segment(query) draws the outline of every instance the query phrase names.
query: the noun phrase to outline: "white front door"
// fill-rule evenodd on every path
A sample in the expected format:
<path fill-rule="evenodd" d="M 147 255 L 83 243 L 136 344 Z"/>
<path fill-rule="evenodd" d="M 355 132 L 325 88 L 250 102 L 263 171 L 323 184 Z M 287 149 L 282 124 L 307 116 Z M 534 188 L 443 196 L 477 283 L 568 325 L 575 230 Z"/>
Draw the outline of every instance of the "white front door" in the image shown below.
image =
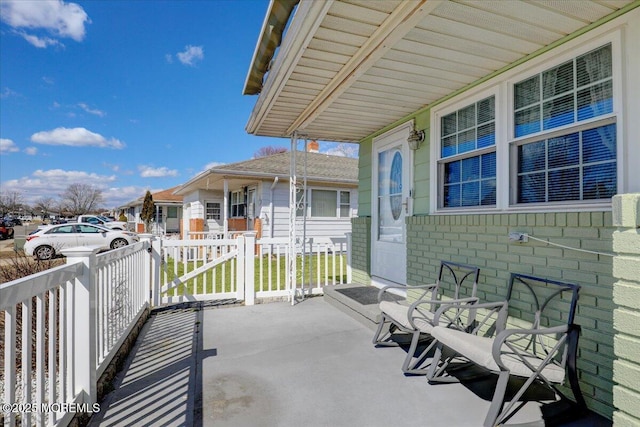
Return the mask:
<path fill-rule="evenodd" d="M 411 157 L 407 142 L 407 137 L 411 128 L 411 124 L 407 123 L 375 139 L 373 145 L 372 220 L 372 255 L 371 259 L 372 281 L 374 285 L 384 285 L 390 282 L 398 284 L 406 284 L 407 258 L 405 217 L 411 215 Z"/>

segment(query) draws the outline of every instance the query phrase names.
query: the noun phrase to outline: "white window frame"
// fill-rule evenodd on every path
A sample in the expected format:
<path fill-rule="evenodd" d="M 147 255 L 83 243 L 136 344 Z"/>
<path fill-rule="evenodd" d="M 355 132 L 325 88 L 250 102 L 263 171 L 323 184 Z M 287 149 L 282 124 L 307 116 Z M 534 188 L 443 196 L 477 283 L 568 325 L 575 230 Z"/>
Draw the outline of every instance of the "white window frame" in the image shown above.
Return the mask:
<path fill-rule="evenodd" d="M 307 219 L 326 220 L 350 218 L 352 211 L 352 199 L 353 199 L 351 190 L 340 189 L 329 187 L 309 187 L 307 189 L 306 212 L 304 213 Z M 336 193 L 336 207 L 334 216 L 312 216 L 312 204 L 313 202 L 312 197 L 313 191 L 330 191 Z M 340 197 L 341 193 L 349 193 L 349 216 L 340 216 L 340 207 L 347 204 L 341 204 Z M 301 218 L 304 216 L 298 213 L 297 217 Z"/>
<path fill-rule="evenodd" d="M 222 202 L 218 200 L 206 200 L 204 203 L 204 214 L 205 220 L 214 221 L 221 221 L 222 219 Z M 218 218 L 209 218 L 208 215 L 208 205 L 211 204 L 217 204 L 218 206 Z M 216 207 L 212 207 L 213 210 Z"/>
<path fill-rule="evenodd" d="M 241 215 L 234 215 L 234 206 L 246 206 L 244 189 L 240 189 L 242 190 L 231 191 L 231 196 L 229 200 L 229 218 L 246 218 L 246 207 L 245 208 L 245 212 Z M 236 203 L 234 203 L 234 198 L 237 194 Z M 236 212 L 240 210 L 237 208 Z"/>
<path fill-rule="evenodd" d="M 501 146 L 504 140 L 501 134 L 504 125 L 502 101 L 500 86 L 493 86 L 487 89 L 465 96 L 462 100 L 432 112 L 432 125 L 431 141 L 435 141 L 431 146 L 431 197 L 432 211 L 441 213 L 454 212 L 484 212 L 495 211 L 500 204 L 499 197 L 500 193 L 501 169 L 500 165 L 503 156 Z M 486 206 L 452 207 L 444 207 L 444 164 L 463 159 L 477 156 L 493 152 L 496 152 L 496 205 Z M 495 145 L 473 150 L 467 152 L 446 157 L 442 157 L 441 142 L 441 119 L 450 114 L 492 96 L 494 97 L 495 125 Z"/>
<path fill-rule="evenodd" d="M 560 202 L 530 203 L 523 204 L 513 203 L 515 188 L 513 180 L 517 178 L 517 158 L 511 153 L 520 144 L 547 138 L 552 134 L 569 133 L 590 127 L 595 123 L 616 123 L 617 147 L 617 193 L 624 193 L 625 171 L 622 156 L 624 144 L 622 107 L 624 100 L 622 65 L 622 35 L 619 27 L 603 28 L 587 40 L 580 38 L 571 41 L 520 66 L 507 71 L 502 75 L 469 90 L 431 109 L 430 154 L 430 214 L 461 214 L 507 212 L 547 212 L 570 211 L 611 210 L 611 199 L 595 201 L 591 200 Z M 608 44 L 612 46 L 613 113 L 518 138 L 514 138 L 514 85 L 530 77 Z M 450 113 L 458 110 L 487 97 L 495 95 L 496 151 L 496 205 L 491 207 L 471 207 L 449 208 L 441 207 L 441 194 L 444 184 L 440 164 L 451 157 L 441 159 L 440 119 Z M 472 151 L 464 154 L 476 153 Z"/>

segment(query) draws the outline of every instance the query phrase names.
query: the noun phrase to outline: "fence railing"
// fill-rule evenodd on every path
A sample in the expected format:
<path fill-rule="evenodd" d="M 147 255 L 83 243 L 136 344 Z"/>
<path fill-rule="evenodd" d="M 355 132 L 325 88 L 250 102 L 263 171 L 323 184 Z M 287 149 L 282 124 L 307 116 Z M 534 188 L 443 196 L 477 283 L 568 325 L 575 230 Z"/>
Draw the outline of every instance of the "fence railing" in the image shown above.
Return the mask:
<path fill-rule="evenodd" d="M 241 300 L 249 306 L 261 298 L 284 297 L 294 298 L 297 294 L 321 294 L 323 286 L 349 282 L 348 256 L 350 249 L 347 238 L 335 238 L 324 241 L 310 240 L 296 249 L 297 276 L 293 284 L 286 270 L 289 256 L 288 243 L 281 239 L 256 239 L 252 233 L 245 233 L 234 239 L 195 239 L 185 240 L 155 239 L 150 235 L 143 235 L 140 243 L 100 254 L 95 248 L 85 247 L 62 250 L 68 264 L 0 285 L 0 338 L 2 345 L 1 359 L 0 402 L 16 410 L 0 413 L 3 425 L 68 425 L 75 412 L 91 412 L 97 400 L 97 382 L 147 308 L 163 304 L 185 301 L 225 299 Z"/>
<path fill-rule="evenodd" d="M 73 409 L 81 408 L 90 410 L 97 399 L 96 387 L 97 379 L 104 371 L 148 303 L 148 290 L 145 296 L 150 264 L 147 252 L 149 241 L 96 256 L 97 249 L 86 247 L 63 250 L 68 264 L 0 285 L 0 314 L 2 321 L 2 395 L 0 401 L 10 406 L 2 414 L 4 426 L 14 426 L 19 419 L 20 425 L 68 425 L 74 413 L 67 410 L 70 404 L 76 405 Z"/>

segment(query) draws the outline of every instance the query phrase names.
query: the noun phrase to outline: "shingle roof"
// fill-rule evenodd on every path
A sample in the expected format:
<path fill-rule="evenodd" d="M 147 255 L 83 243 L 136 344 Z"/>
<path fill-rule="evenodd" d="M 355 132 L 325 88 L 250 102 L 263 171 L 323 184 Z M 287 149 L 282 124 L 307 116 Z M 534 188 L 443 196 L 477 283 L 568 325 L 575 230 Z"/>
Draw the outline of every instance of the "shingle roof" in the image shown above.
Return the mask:
<path fill-rule="evenodd" d="M 183 195 L 176 195 L 172 193 L 180 187 L 175 185 L 175 187 L 157 192 L 152 194 L 153 201 L 157 203 L 160 202 L 183 202 Z M 141 198 L 144 199 L 144 197 Z"/>
<path fill-rule="evenodd" d="M 152 196 L 154 203 L 181 203 L 183 200 L 183 196 L 174 194 L 174 192 L 181 186 L 177 186 L 164 190 L 158 192 L 152 193 Z M 144 201 L 144 195 L 123 205 L 119 208 L 138 206 L 136 205 L 142 205 Z"/>
<path fill-rule="evenodd" d="M 341 156 L 336 156 L 319 153 L 307 152 L 307 177 L 324 180 L 347 181 L 357 182 L 358 176 L 358 159 Z M 209 173 L 228 173 L 248 175 L 254 174 L 278 176 L 288 176 L 290 171 L 290 152 L 285 152 L 235 163 L 217 166 L 210 169 Z M 297 152 L 296 163 L 297 175 L 301 177 L 304 172 L 304 152 Z"/>

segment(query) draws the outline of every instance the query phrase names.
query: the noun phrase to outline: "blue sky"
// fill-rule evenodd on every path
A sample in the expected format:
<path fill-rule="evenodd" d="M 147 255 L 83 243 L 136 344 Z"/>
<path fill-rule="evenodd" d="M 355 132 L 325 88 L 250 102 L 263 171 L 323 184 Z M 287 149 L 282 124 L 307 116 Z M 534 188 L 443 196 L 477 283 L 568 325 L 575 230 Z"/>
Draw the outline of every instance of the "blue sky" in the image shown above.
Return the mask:
<path fill-rule="evenodd" d="M 268 4 L 268 0 L 129 1 L 107 0 L 69 2 L 57 0 L 16 1 L 2 0 L 0 32 L 0 192 L 21 191 L 25 202 L 32 203 L 43 197 L 57 197 L 70 184 L 79 182 L 94 185 L 103 190 L 107 207 L 112 208 L 143 195 L 147 188 L 156 191 L 182 184 L 211 165 L 247 160 L 262 146 L 290 146 L 290 140 L 250 136 L 244 129 L 257 96 L 242 96 L 242 89 Z M 333 150 L 336 144 L 322 143 L 321 151 Z"/>

